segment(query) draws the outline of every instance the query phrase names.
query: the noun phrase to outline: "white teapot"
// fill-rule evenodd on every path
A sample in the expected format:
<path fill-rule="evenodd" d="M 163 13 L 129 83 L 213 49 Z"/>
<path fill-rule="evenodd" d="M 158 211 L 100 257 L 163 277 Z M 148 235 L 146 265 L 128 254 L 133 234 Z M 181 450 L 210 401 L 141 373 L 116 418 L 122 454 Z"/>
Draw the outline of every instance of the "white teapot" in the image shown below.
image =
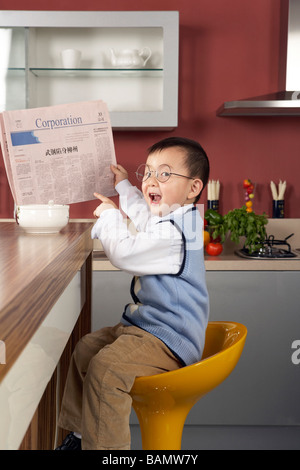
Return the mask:
<path fill-rule="evenodd" d="M 147 62 L 151 56 L 152 53 L 149 47 L 145 47 L 141 50 L 133 49 L 126 49 L 122 50 L 117 53 L 112 49 L 110 49 L 111 53 L 111 59 L 112 65 L 117 67 L 124 68 L 140 68 L 145 67 Z"/>

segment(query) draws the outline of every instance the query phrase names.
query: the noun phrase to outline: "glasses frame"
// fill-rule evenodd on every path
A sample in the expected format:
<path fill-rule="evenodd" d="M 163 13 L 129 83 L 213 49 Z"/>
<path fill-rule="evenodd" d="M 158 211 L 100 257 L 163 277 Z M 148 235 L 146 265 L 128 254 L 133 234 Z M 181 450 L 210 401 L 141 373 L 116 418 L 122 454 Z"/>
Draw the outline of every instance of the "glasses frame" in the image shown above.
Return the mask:
<path fill-rule="evenodd" d="M 148 164 L 141 164 L 136 171 L 135 174 L 138 181 L 143 182 L 147 181 L 147 180 L 151 177 L 153 173 L 158 182 L 164 183 L 168 181 L 172 175 L 182 177 L 193 180 L 195 178 L 184 175 L 172 172 L 170 167 L 168 166 L 170 165 L 164 164 L 160 165 L 157 170 L 151 170 Z M 169 175 L 167 178 L 162 181 L 160 180 L 159 173 L 159 168 L 162 168 L 160 167 L 165 167 L 169 169 L 171 171 L 168 171 Z M 142 168 L 146 169 L 148 167 L 149 169 L 148 173 L 144 172 L 144 176 L 141 175 L 142 172 L 139 173 L 139 169 Z M 140 179 L 138 175 L 139 175 L 143 177 Z"/>

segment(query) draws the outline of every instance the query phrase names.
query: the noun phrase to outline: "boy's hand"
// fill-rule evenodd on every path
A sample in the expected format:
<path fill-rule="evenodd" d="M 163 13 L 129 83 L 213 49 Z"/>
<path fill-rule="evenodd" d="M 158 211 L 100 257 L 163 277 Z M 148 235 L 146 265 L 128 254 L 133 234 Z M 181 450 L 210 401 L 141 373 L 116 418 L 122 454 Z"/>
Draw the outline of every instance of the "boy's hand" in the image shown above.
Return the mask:
<path fill-rule="evenodd" d="M 116 166 L 112 165 L 110 167 L 115 176 L 115 186 L 120 182 L 125 179 L 128 179 L 128 174 L 126 170 L 121 165 L 117 164 Z"/>
<path fill-rule="evenodd" d="M 98 193 L 94 193 L 94 196 L 103 202 L 97 207 L 93 213 L 94 216 L 98 218 L 100 217 L 101 213 L 108 209 L 117 208 L 116 204 L 110 199 Z"/>

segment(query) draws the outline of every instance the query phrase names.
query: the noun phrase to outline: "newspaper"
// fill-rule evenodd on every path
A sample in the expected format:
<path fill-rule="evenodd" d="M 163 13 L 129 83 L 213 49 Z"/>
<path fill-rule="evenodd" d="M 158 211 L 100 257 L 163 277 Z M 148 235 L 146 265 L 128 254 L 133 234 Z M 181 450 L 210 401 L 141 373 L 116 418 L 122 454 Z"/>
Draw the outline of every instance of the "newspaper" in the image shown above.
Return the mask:
<path fill-rule="evenodd" d="M 8 180 L 14 200 L 17 205 L 35 204 L 46 204 L 51 200 L 58 204 L 70 204 L 94 199 L 93 192 L 99 192 L 109 197 L 116 194 L 114 187 L 113 175 L 110 169 L 110 164 L 116 164 L 114 145 L 112 132 L 108 110 L 106 104 L 101 100 L 14 111 L 6 111 L 0 114 L 0 134 L 3 157 Z"/>

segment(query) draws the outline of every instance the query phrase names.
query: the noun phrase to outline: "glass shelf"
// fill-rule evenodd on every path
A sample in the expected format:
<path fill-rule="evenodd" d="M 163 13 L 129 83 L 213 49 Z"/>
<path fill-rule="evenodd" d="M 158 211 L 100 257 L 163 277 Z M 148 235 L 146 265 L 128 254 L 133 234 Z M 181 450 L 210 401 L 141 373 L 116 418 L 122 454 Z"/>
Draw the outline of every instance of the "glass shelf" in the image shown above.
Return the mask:
<path fill-rule="evenodd" d="M 15 77 L 26 74 L 25 73 L 25 67 L 8 67 L 10 68 L 6 69 L 6 72 L 9 77 Z"/>
<path fill-rule="evenodd" d="M 155 69 L 148 69 L 144 68 L 140 69 L 134 68 L 136 69 L 124 68 L 125 69 L 117 68 L 83 68 L 77 69 L 55 68 L 36 68 L 30 67 L 29 70 L 37 77 L 95 77 L 126 77 L 130 76 L 135 77 L 144 77 L 161 78 L 163 75 L 163 68 Z"/>

